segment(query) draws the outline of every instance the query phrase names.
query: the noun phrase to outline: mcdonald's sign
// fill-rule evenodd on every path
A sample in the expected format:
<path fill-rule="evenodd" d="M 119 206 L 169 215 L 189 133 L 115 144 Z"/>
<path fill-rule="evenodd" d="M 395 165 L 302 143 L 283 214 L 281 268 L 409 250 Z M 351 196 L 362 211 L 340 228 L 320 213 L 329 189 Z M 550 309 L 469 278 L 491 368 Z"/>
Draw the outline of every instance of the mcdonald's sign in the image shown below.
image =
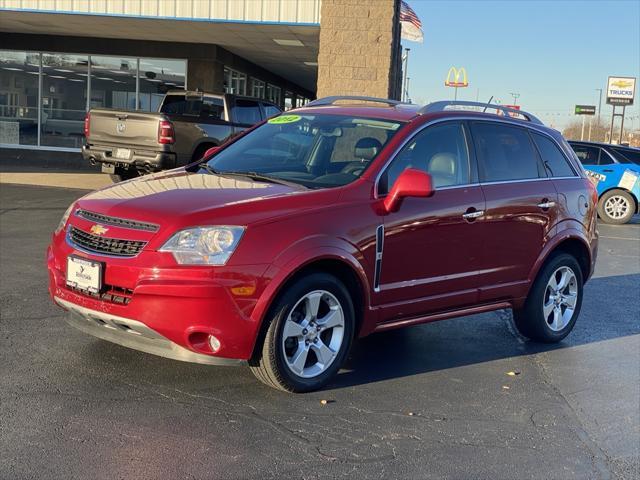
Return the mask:
<path fill-rule="evenodd" d="M 464 67 L 457 68 L 451 67 L 448 72 L 447 77 L 445 81 L 445 86 L 458 88 L 461 87 L 468 87 L 467 73 Z"/>

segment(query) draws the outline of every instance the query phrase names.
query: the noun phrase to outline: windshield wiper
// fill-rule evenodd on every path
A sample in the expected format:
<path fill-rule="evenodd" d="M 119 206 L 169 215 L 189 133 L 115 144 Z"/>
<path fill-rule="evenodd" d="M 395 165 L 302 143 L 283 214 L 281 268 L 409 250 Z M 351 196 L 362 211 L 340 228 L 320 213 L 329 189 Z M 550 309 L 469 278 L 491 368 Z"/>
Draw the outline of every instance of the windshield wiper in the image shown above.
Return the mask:
<path fill-rule="evenodd" d="M 207 162 L 203 162 L 199 164 L 198 163 L 198 167 L 202 168 L 206 170 L 211 174 L 218 175 L 216 174 L 220 174 L 220 172 L 213 168 L 214 167 L 209 166 Z"/>
<path fill-rule="evenodd" d="M 292 181 L 288 181 L 281 178 L 260 173 L 251 171 L 216 171 L 215 173 L 219 175 L 223 175 L 242 176 L 250 178 L 254 180 L 259 180 L 266 181 L 272 183 L 284 185 L 288 186 L 301 187 L 306 189 L 307 187 L 299 183 Z"/>

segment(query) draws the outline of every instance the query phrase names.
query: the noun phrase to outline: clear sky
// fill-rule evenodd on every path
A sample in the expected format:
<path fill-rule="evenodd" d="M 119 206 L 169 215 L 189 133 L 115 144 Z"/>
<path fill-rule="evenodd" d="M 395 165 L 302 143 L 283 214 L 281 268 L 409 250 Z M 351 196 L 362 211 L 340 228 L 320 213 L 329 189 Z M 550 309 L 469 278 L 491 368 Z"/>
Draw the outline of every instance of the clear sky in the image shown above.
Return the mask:
<path fill-rule="evenodd" d="M 510 92 L 520 93 L 517 103 L 538 116 L 547 124 L 559 129 L 575 119 L 573 112 L 575 104 L 597 105 L 599 94 L 595 89 L 605 89 L 608 75 L 640 77 L 640 0 L 508 0 L 500 1 L 470 0 L 407 0 L 423 23 L 424 44 L 403 40 L 403 46 L 411 48 L 408 73 L 410 78 L 409 93 L 415 103 L 424 103 L 440 99 L 453 99 L 454 89 L 443 86 L 450 66 L 466 67 L 470 87 L 458 89 L 458 99 L 475 100 L 487 101 L 492 95 L 503 104 L 514 103 Z M 625 126 L 640 128 L 640 85 L 637 84 L 635 105 L 627 109 Z M 602 119 L 610 122 L 612 106 L 606 105 L 603 93 Z"/>

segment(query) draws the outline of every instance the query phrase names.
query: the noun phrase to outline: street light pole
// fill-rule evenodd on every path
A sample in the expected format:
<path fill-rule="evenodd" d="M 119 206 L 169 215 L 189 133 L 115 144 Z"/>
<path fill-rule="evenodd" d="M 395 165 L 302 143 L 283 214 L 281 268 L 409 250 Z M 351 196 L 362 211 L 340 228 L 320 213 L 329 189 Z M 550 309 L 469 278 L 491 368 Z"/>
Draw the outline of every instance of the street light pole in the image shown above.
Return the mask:
<path fill-rule="evenodd" d="M 597 117 L 597 122 L 599 126 L 600 121 L 600 117 L 602 101 L 602 97 L 603 89 L 601 88 L 597 88 L 594 90 L 599 91 L 599 103 Z"/>
<path fill-rule="evenodd" d="M 511 93 L 509 94 L 513 97 L 514 101 L 513 106 L 517 105 L 517 100 L 520 96 L 520 93 Z"/>

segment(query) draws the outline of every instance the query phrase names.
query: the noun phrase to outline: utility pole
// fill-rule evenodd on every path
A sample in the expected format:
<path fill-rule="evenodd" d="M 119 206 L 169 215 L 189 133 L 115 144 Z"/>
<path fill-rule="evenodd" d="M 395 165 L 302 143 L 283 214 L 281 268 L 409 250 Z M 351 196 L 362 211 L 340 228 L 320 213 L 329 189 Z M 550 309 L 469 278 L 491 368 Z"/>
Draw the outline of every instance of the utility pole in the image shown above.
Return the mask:
<path fill-rule="evenodd" d="M 600 120 L 601 109 L 602 101 L 602 97 L 603 89 L 601 88 L 596 88 L 595 91 L 599 91 L 599 102 L 597 116 L 597 122 L 599 126 Z"/>
<path fill-rule="evenodd" d="M 510 94 L 513 98 L 514 102 L 513 104 L 514 106 L 517 105 L 517 100 L 520 96 L 520 93 L 510 93 Z"/>

